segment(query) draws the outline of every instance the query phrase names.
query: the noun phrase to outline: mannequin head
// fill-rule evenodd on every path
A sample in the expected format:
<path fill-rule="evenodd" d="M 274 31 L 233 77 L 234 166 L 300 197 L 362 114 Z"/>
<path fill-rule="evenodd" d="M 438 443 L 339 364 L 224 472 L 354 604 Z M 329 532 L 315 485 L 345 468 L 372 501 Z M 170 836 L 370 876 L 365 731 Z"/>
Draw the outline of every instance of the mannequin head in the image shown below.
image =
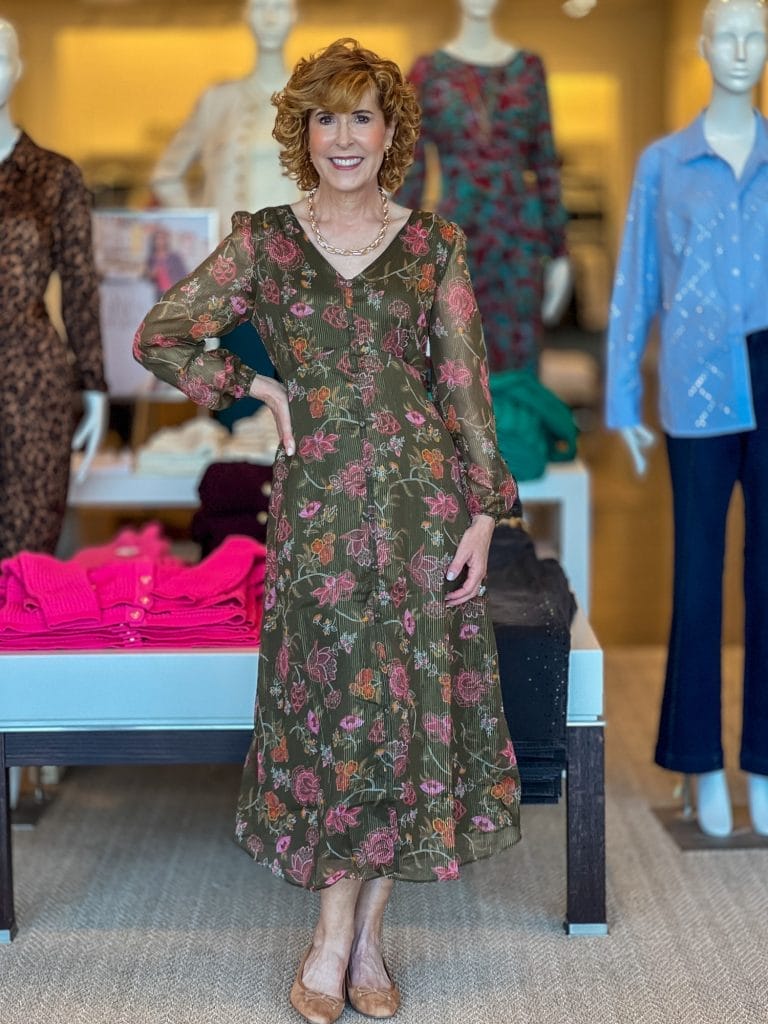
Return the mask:
<path fill-rule="evenodd" d="M 286 39 L 297 20 L 296 0 L 247 0 L 245 7 L 245 17 L 258 43 L 260 51 L 272 51 L 281 50 Z"/>
<path fill-rule="evenodd" d="M 22 63 L 20 58 L 19 45 L 17 34 L 12 24 L 4 19 L 0 18 L 0 108 L 4 108 L 7 104 L 21 75 L 22 69 Z"/>
<path fill-rule="evenodd" d="M 481 20 L 489 18 L 494 12 L 498 6 L 500 0 L 459 0 L 459 6 L 465 17 Z"/>
<path fill-rule="evenodd" d="M 699 51 L 710 66 L 715 85 L 726 91 L 735 94 L 751 92 L 763 73 L 768 53 L 768 10 L 760 0 L 709 0 L 704 12 Z"/>

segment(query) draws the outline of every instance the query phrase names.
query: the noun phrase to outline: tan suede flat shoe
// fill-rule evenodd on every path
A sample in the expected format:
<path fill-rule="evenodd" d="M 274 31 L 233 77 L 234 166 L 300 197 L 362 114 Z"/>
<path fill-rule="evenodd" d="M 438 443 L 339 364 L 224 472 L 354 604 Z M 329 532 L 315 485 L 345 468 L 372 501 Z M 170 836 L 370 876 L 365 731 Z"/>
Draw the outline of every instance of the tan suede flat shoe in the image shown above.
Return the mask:
<path fill-rule="evenodd" d="M 313 991 L 305 987 L 302 980 L 305 965 L 312 948 L 311 945 L 301 960 L 289 997 L 291 1005 L 311 1024 L 333 1024 L 341 1015 L 345 1007 L 345 998 L 334 997 L 323 993 Z"/>
<path fill-rule="evenodd" d="M 392 985 L 386 989 L 377 989 L 364 986 L 354 986 L 350 984 L 348 972 L 346 978 L 347 997 L 353 1008 L 363 1015 L 379 1019 L 392 1018 L 400 1007 L 400 991 L 392 979 L 385 962 L 384 967 Z"/>

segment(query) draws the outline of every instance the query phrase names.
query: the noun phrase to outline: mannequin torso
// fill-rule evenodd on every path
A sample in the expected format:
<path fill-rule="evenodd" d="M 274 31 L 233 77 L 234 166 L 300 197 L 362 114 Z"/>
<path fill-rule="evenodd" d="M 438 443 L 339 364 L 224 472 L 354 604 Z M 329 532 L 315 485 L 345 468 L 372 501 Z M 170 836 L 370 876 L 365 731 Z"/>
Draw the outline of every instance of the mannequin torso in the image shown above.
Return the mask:
<path fill-rule="evenodd" d="M 294 0 L 252 0 L 247 9 L 250 26 L 259 50 L 258 60 L 247 77 L 211 87 L 203 94 L 191 116 L 179 131 L 153 170 L 151 182 L 153 190 L 164 206 L 194 206 L 185 179 L 186 172 L 197 159 L 204 170 L 201 205 L 215 207 L 219 213 L 221 237 L 229 233 L 232 214 L 238 210 L 254 211 L 265 206 L 294 202 L 297 197 L 296 184 L 283 175 L 279 160 L 279 148 L 272 136 L 274 113 L 270 100 L 273 93 L 281 89 L 288 77 L 282 49 L 285 39 L 295 20 Z"/>
<path fill-rule="evenodd" d="M 766 60 L 765 15 L 753 4 L 729 4 L 705 18 L 700 44 L 700 52 L 709 65 L 712 76 L 712 93 L 710 103 L 704 114 L 704 132 L 706 140 L 713 152 L 730 165 L 736 178 L 740 179 L 755 144 L 757 122 L 752 104 L 752 90 L 762 74 Z M 646 450 L 655 442 L 655 434 L 644 424 L 638 423 L 621 429 L 621 436 L 628 449 L 636 471 L 641 477 L 647 470 Z"/>
<path fill-rule="evenodd" d="M 462 17 L 458 35 L 430 57 L 419 58 L 411 71 L 424 111 L 422 138 L 438 152 L 443 188 L 438 212 L 461 225 L 467 234 L 473 279 L 484 323 L 491 370 L 536 366 L 541 322 L 557 321 L 569 299 L 571 284 L 570 262 L 565 254 L 564 225 L 566 218 L 560 202 L 559 172 L 552 142 L 544 70 L 539 58 L 498 37 L 491 20 L 498 0 L 460 0 Z M 405 205 L 421 207 L 424 178 L 424 145 L 417 150 L 416 163 L 399 197 Z M 501 280 L 499 268 L 504 266 L 515 279 Z"/>
<path fill-rule="evenodd" d="M 744 703 L 740 765 L 747 774 L 750 814 L 755 832 L 768 835 L 768 776 L 759 758 L 765 733 L 749 734 L 750 723 L 760 721 L 766 698 L 764 662 L 758 651 L 768 618 L 758 583 L 767 556 L 751 523 L 761 520 L 766 499 L 764 470 L 766 389 L 765 339 L 768 335 L 768 309 L 761 252 L 768 227 L 768 121 L 752 108 L 752 91 L 764 71 L 768 49 L 768 16 L 758 0 L 710 0 L 705 10 L 700 48 L 712 74 L 712 99 L 704 114 L 687 128 L 653 144 L 644 152 L 638 165 L 613 294 L 606 381 L 608 426 L 619 426 L 638 475 L 647 470 L 646 450 L 656 437 L 640 420 L 641 358 L 652 319 L 660 320 L 659 389 L 673 497 L 675 550 L 673 611 L 666 674 L 655 759 L 664 768 L 697 776 L 697 818 L 703 832 L 722 838 L 732 831 L 732 813 L 722 753 L 720 707 L 722 681 L 720 674 L 721 598 L 726 518 L 733 488 L 740 482 L 745 506 L 744 578 L 745 622 Z"/>
<path fill-rule="evenodd" d="M 68 445 L 86 450 L 78 475 L 83 479 L 106 432 L 107 400 L 99 333 L 97 280 L 92 262 L 88 196 L 77 168 L 64 158 L 35 146 L 13 121 L 9 102 L 23 70 L 14 26 L 0 18 L 0 162 L 3 268 L 0 291 L 8 290 L 3 300 L 5 324 L 11 326 L 3 344 L 8 358 L 11 344 L 29 345 L 30 336 L 53 330 L 43 308 L 43 297 L 52 271 L 58 270 L 68 301 L 63 313 L 78 378 L 84 386 L 80 393 L 83 414 L 73 436 L 69 420 L 71 370 L 66 359 L 58 373 L 50 360 L 38 366 L 24 359 L 25 373 L 38 376 L 41 388 L 52 372 L 68 411 L 62 408 L 60 430 L 53 411 L 49 418 L 42 412 L 40 426 L 45 437 L 55 437 L 66 446 L 56 455 L 65 465 L 51 468 L 51 477 L 62 477 L 65 494 L 69 463 Z M 30 515 L 20 516 L 15 527 L 8 509 L 0 541 L 0 550 L 4 556 L 24 547 L 50 548 L 57 535 L 58 512 L 49 495 L 39 512 L 40 523 L 33 523 Z M 31 405 L 27 401 L 15 413 L 6 405 L 2 434 L 13 439 L 14 460 L 0 459 L 0 490 L 7 500 L 9 486 L 13 491 L 19 482 L 12 468 L 18 462 L 19 473 L 28 472 L 33 463 L 29 452 L 18 461 L 23 446 L 35 447 Z M 29 308 L 25 316 L 15 320 L 15 308 L 24 296 Z M 49 356 L 60 348 L 53 344 L 45 349 Z M 46 506 L 53 517 L 44 523 Z M 18 273 L 18 259 L 23 259 L 23 272 Z M 23 394 L 17 381 L 14 394 Z"/>

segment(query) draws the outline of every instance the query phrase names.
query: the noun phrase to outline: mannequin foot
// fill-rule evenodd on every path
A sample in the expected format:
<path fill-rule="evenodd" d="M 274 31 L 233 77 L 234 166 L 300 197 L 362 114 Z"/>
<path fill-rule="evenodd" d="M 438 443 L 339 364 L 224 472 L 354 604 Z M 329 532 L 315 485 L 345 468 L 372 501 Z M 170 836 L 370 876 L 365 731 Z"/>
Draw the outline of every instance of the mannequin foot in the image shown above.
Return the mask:
<path fill-rule="evenodd" d="M 751 821 L 754 832 L 761 836 L 768 837 L 768 776 L 753 774 L 748 774 L 748 798 Z"/>
<path fill-rule="evenodd" d="M 697 818 L 701 831 L 710 836 L 723 839 L 731 834 L 733 825 L 731 804 L 725 771 L 721 770 L 697 775 Z"/>

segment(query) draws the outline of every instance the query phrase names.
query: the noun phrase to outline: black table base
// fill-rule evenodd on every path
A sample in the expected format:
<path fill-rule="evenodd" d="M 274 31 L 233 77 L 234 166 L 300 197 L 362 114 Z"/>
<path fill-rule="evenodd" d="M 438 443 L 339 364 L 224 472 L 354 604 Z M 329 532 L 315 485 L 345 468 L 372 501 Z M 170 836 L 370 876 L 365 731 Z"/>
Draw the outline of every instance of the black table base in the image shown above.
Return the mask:
<path fill-rule="evenodd" d="M 10 942 L 17 933 L 14 905 L 10 813 L 10 793 L 8 771 L 10 766 L 243 763 L 251 738 L 251 730 L 135 731 L 32 732 L 0 733 L 0 942 Z M 605 932 L 605 870 L 603 728 L 599 725 L 567 728 L 567 904 L 565 926 L 569 934 L 596 934 Z M 559 788 L 559 772 L 554 772 L 552 763 L 536 764 L 534 751 L 528 766 L 521 750 L 521 775 L 523 790 L 528 789 L 528 802 L 534 802 L 536 787 L 541 788 L 544 802 L 555 802 Z"/>

